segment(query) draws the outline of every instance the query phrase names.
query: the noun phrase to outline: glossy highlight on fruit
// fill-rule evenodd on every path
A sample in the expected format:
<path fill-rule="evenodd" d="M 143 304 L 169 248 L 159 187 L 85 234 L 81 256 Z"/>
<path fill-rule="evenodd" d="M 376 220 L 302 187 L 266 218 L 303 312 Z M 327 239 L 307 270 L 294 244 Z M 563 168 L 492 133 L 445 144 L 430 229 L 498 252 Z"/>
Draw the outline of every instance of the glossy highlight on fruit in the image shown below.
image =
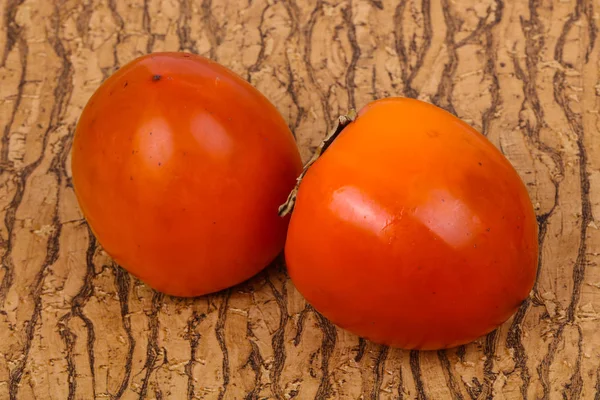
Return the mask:
<path fill-rule="evenodd" d="M 296 287 L 316 309 L 338 326 L 375 342 L 407 349 L 441 349 L 467 343 L 495 329 L 510 317 L 529 294 L 536 277 L 538 258 L 537 224 L 533 208 L 522 180 L 506 158 L 484 136 L 446 111 L 421 101 L 402 98 L 388 98 L 371 103 L 361 110 L 355 120 L 347 125 L 333 142 L 307 171 L 300 184 L 288 232 L 285 253 L 289 274 Z"/>
<path fill-rule="evenodd" d="M 103 83 L 89 100 L 78 123 L 72 149 L 73 186 L 82 211 L 101 246 L 123 267 L 157 290 L 176 296 L 197 296 L 217 291 L 244 281 L 268 265 L 283 249 L 288 221 L 278 217 L 277 208 L 285 199 L 302 169 L 302 163 L 292 134 L 276 108 L 251 85 L 220 64 L 196 55 L 181 53 L 155 53 L 138 58 L 120 69 Z"/>

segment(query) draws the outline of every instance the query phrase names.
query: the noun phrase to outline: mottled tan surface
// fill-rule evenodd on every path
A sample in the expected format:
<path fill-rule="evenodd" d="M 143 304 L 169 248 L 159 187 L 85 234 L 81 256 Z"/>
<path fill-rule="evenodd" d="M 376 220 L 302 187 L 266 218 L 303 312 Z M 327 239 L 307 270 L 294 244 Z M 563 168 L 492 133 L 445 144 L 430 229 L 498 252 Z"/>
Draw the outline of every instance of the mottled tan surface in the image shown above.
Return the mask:
<path fill-rule="evenodd" d="M 278 398 L 405 399 L 600 398 L 600 232 L 594 216 L 600 216 L 600 38 L 600 3 L 596 0 L 485 1 L 469 0 L 352 0 L 341 2 L 316 0 L 147 0 L 143 2 L 112 0 L 0 0 L 0 259 L 0 399 L 247 399 Z M 537 285 L 516 316 L 498 330 L 474 344 L 444 352 L 408 352 L 377 346 L 337 329 L 309 308 L 285 275 L 282 265 L 273 266 L 250 282 L 228 292 L 190 301 L 162 297 L 115 266 L 92 239 L 79 211 L 70 184 L 69 153 L 73 130 L 82 107 L 99 83 L 121 65 L 148 51 L 177 50 L 197 52 L 224 63 L 257 86 L 275 103 L 296 134 L 306 160 L 338 115 L 380 96 L 401 95 L 419 97 L 450 110 L 486 134 L 512 161 L 528 186 L 539 220 L 542 264 Z"/>

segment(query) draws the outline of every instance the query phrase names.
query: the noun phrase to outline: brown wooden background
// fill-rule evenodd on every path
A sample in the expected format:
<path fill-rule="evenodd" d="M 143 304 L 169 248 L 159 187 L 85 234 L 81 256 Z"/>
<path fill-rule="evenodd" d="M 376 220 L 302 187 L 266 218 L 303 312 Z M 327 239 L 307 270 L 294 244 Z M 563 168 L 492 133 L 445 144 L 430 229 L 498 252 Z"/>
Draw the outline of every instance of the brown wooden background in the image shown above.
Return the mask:
<path fill-rule="evenodd" d="M 427 399 L 600 399 L 600 234 L 595 216 L 600 216 L 600 37 L 600 3 L 596 0 L 481 0 L 221 0 L 59 0 L 0 0 L 0 312 L 0 399 Z M 158 295 L 114 265 L 91 237 L 79 211 L 70 184 L 70 141 L 80 111 L 99 83 L 120 66 L 143 53 L 165 50 L 193 51 L 220 61 L 251 81 L 275 103 L 296 134 L 305 160 L 339 114 L 379 97 L 395 95 L 418 97 L 450 110 L 486 134 L 511 160 L 528 186 L 539 220 L 542 263 L 537 286 L 515 317 L 493 333 L 471 345 L 443 352 L 409 352 L 377 346 L 335 328 L 306 305 L 279 264 L 271 267 L 250 282 L 225 293 L 192 300 L 173 299 Z"/>

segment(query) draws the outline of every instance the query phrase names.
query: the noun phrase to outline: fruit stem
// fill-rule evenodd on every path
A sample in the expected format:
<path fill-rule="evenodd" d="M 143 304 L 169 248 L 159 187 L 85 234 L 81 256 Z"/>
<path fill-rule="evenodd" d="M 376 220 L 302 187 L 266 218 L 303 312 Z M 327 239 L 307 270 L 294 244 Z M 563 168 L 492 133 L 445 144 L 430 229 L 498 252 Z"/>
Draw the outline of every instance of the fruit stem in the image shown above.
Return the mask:
<path fill-rule="evenodd" d="M 357 115 L 356 111 L 352 109 L 347 113 L 349 114 L 339 116 L 336 126 L 332 129 L 322 142 L 317 148 L 311 159 L 305 165 L 302 172 L 296 181 L 296 185 L 289 195 L 285 203 L 279 207 L 279 211 L 278 213 L 280 217 L 284 217 L 292 212 L 295 205 L 297 195 L 299 187 L 303 178 L 306 174 L 308 170 L 327 149 L 334 141 L 346 126 L 348 125 L 356 119 Z"/>

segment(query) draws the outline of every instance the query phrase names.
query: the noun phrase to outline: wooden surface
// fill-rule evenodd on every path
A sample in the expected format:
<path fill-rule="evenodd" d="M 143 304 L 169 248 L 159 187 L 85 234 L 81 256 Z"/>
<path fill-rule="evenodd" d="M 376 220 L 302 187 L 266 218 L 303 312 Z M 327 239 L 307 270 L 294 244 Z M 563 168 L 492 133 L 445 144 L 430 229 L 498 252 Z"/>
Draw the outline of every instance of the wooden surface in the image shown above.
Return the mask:
<path fill-rule="evenodd" d="M 600 216 L 600 38 L 600 3 L 596 0 L 512 0 L 350 0 L 337 4 L 332 0 L 145 0 L 92 0 L 70 1 L 0 0 L 0 259 L 0 399 L 329 399 L 517 399 L 600 399 L 600 234 L 595 216 Z M 243 75 L 275 103 L 296 134 L 305 161 L 338 115 L 378 97 L 393 95 L 419 97 L 450 110 L 480 130 L 504 152 L 526 182 L 538 215 L 542 261 L 537 286 L 517 314 L 497 331 L 468 346 L 441 352 L 407 352 L 373 345 L 336 328 L 309 308 L 290 282 L 280 261 L 246 284 L 220 294 L 192 300 L 170 299 L 152 291 L 112 263 L 89 234 L 76 203 L 70 181 L 70 141 L 80 111 L 99 83 L 121 65 L 147 51 L 182 50 L 208 55 Z"/>

